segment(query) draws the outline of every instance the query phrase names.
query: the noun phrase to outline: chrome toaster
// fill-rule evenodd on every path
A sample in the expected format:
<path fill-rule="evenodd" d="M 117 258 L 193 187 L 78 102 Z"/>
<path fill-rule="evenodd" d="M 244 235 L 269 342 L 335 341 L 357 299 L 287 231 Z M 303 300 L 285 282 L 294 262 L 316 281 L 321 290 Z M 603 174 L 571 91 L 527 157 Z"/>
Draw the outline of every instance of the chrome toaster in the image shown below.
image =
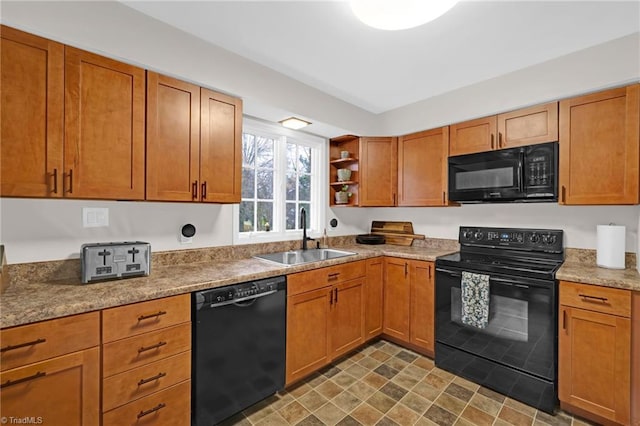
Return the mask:
<path fill-rule="evenodd" d="M 150 272 L 151 263 L 151 248 L 149 243 L 136 241 L 137 242 L 118 242 L 83 244 L 80 251 L 80 257 L 82 269 L 82 283 L 87 283 L 96 281 L 134 277 L 141 276 L 148 276 Z"/>

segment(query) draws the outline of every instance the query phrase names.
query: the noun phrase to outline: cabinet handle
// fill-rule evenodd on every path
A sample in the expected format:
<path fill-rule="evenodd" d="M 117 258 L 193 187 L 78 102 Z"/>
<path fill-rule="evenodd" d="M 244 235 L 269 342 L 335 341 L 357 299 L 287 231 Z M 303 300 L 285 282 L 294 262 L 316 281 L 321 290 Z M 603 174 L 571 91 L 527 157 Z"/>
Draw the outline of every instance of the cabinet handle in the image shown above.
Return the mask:
<path fill-rule="evenodd" d="M 588 300 L 585 301 L 596 300 L 597 300 L 601 302 L 602 303 L 606 303 L 608 299 L 609 298 L 594 296 L 592 296 L 584 294 L 578 294 L 578 296 Z"/>
<path fill-rule="evenodd" d="M 328 281 L 330 281 L 335 280 L 339 278 L 340 273 L 330 273 L 332 274 L 328 274 Z"/>
<path fill-rule="evenodd" d="M 29 346 L 31 346 L 46 342 L 46 339 L 40 338 L 38 338 L 38 339 L 16 345 L 7 345 L 7 346 L 0 349 L 0 353 L 17 349 Z"/>
<path fill-rule="evenodd" d="M 156 375 L 146 379 L 140 379 L 137 385 L 140 386 L 141 386 L 147 383 L 155 381 L 166 376 L 166 373 L 162 372 L 161 372 Z"/>
<path fill-rule="evenodd" d="M 157 313 L 145 315 L 142 315 L 138 317 L 138 321 L 142 321 L 147 319 L 156 318 L 163 315 L 165 315 L 168 313 L 165 311 L 158 311 Z"/>
<path fill-rule="evenodd" d="M 140 347 L 138 350 L 139 355 L 141 353 L 155 349 L 157 349 L 165 345 L 167 345 L 167 342 L 163 341 L 161 341 L 156 344 L 146 347 Z"/>
<path fill-rule="evenodd" d="M 336 288 L 334 289 L 335 293 L 335 302 L 337 305 L 338 301 L 338 289 Z"/>
<path fill-rule="evenodd" d="M 563 309 L 563 324 L 562 326 L 563 330 L 566 330 L 566 311 L 567 310 Z"/>
<path fill-rule="evenodd" d="M 201 195 L 203 200 L 206 199 L 207 183 L 206 181 L 202 183 Z"/>
<path fill-rule="evenodd" d="M 192 199 L 197 199 L 198 183 L 197 179 L 192 185 Z"/>
<path fill-rule="evenodd" d="M 73 169 L 70 169 L 69 172 L 69 188 L 68 193 L 72 193 L 73 191 Z"/>
<path fill-rule="evenodd" d="M 149 414 L 151 414 L 161 409 L 166 407 L 166 405 L 165 403 L 161 403 L 156 406 L 148 410 L 144 411 L 140 411 L 140 412 L 137 416 L 138 420 L 139 419 Z"/>
<path fill-rule="evenodd" d="M 333 298 L 334 300 L 334 293 L 332 289 L 330 292 L 330 305 L 333 305 L 334 301 Z"/>
<path fill-rule="evenodd" d="M 8 380 L 0 385 L 0 389 L 1 389 L 29 381 L 42 377 L 46 376 L 46 372 L 42 372 L 38 371 L 33 375 L 19 379 L 15 380 Z"/>
<path fill-rule="evenodd" d="M 56 194 L 58 193 L 58 172 L 57 168 L 54 168 L 53 175 L 53 193 Z"/>
<path fill-rule="evenodd" d="M 446 203 L 446 193 L 444 190 L 442 193 L 442 205 L 445 205 Z"/>
<path fill-rule="evenodd" d="M 407 276 L 408 272 L 408 263 L 405 262 L 404 269 L 404 273 L 405 277 Z"/>
<path fill-rule="evenodd" d="M 567 202 L 566 201 L 566 189 L 564 185 L 562 185 L 561 192 L 561 198 L 563 203 Z"/>
<path fill-rule="evenodd" d="M 494 138 L 494 134 L 492 133 L 490 137 L 491 143 L 491 149 L 495 149 Z"/>
<path fill-rule="evenodd" d="M 502 136 L 501 132 L 498 132 L 498 147 L 501 148 L 502 148 Z"/>

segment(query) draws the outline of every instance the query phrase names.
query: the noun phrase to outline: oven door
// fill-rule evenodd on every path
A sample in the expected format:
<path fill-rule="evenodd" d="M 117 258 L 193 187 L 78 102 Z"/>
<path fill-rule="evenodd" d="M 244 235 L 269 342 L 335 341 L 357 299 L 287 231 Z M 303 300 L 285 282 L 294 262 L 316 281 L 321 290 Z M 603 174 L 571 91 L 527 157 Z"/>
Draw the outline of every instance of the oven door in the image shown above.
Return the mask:
<path fill-rule="evenodd" d="M 461 202 L 506 201 L 524 199 L 523 186 L 523 157 L 522 150 L 518 148 L 449 157 L 448 164 L 449 200 Z"/>
<path fill-rule="evenodd" d="M 488 325 L 483 329 L 464 324 L 461 318 L 462 303 L 461 292 L 461 270 L 453 268 L 445 268 L 437 267 L 436 272 L 436 342 L 550 381 L 555 381 L 556 373 L 556 324 L 557 314 L 555 281 L 549 281 L 494 274 L 490 274 L 489 318 Z"/>

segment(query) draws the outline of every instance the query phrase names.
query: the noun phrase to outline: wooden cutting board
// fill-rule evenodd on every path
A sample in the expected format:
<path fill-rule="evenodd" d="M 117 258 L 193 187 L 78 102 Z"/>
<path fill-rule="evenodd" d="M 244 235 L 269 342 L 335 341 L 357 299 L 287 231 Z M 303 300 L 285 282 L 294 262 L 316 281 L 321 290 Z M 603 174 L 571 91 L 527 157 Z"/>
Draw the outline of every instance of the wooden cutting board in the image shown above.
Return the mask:
<path fill-rule="evenodd" d="M 372 221 L 371 230 L 371 234 L 382 235 L 385 237 L 385 242 L 388 244 L 407 246 L 411 245 L 414 239 L 425 239 L 425 235 L 415 234 L 414 233 L 413 227 L 411 222 L 385 221 Z"/>

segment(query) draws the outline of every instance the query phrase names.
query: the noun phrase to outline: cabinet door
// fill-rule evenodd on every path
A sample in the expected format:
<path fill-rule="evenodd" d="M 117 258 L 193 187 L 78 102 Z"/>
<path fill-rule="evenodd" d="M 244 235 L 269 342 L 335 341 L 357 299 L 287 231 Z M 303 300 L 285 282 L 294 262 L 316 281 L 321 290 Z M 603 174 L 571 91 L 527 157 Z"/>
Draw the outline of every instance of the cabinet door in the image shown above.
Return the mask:
<path fill-rule="evenodd" d="M 383 323 L 383 296 L 384 292 L 383 288 L 384 278 L 384 263 L 382 257 L 367 260 L 366 267 L 365 300 L 365 339 L 367 340 L 376 337 L 382 333 Z"/>
<path fill-rule="evenodd" d="M 99 424 L 100 366 L 99 367 L 100 354 L 98 348 L 93 348 L 6 371 L 0 373 L 2 388 L 0 395 L 0 415 L 4 418 L 34 418 L 36 423 L 40 419 L 41 424 L 90 426 Z"/>
<path fill-rule="evenodd" d="M 492 115 L 491 117 L 482 118 L 452 125 L 450 127 L 449 155 L 453 156 L 478 152 L 489 151 L 496 148 L 496 140 L 497 117 Z"/>
<path fill-rule="evenodd" d="M 145 73 L 143 69 L 67 46 L 65 50 L 65 143 L 64 158 L 65 196 L 75 198 L 121 199 L 126 200 L 143 200 L 145 192 Z"/>
<path fill-rule="evenodd" d="M 558 141 L 558 103 L 554 102 L 548 104 L 536 106 L 498 115 L 497 119 L 498 129 L 498 138 L 497 147 L 501 149 L 550 142 Z"/>
<path fill-rule="evenodd" d="M 331 351 L 331 358 L 334 359 L 357 347 L 364 342 L 364 309 L 363 300 L 364 278 L 362 278 L 335 285 L 332 289 L 333 295 L 333 300 L 330 296 L 331 310 L 331 329 L 330 333 Z"/>
<path fill-rule="evenodd" d="M 403 259 L 391 258 L 385 258 L 384 268 L 385 272 L 384 285 L 384 320 L 383 333 L 401 340 L 409 342 L 410 310 L 410 294 L 409 271 L 409 262 Z"/>
<path fill-rule="evenodd" d="M 635 204 L 639 203 L 640 121 L 640 85 L 636 84 L 627 87 L 610 90 L 566 100 L 560 102 L 560 179 L 561 191 L 560 204 Z"/>
<path fill-rule="evenodd" d="M 576 407 L 622 424 L 628 424 L 630 417 L 630 319 L 569 307 L 562 305 L 559 318 L 559 399 Z"/>
<path fill-rule="evenodd" d="M 434 353 L 434 268 L 432 262 L 414 261 L 410 261 L 410 280 L 411 296 L 410 319 L 410 342 L 427 350 Z"/>
<path fill-rule="evenodd" d="M 398 143 L 398 206 L 442 206 L 446 204 L 447 181 L 447 163 L 449 144 L 449 127 L 441 128 L 404 136 L 399 138 Z"/>
<path fill-rule="evenodd" d="M 1 196 L 48 197 L 58 197 L 62 195 L 63 147 L 64 67 L 64 45 L 3 26 L 0 26 L 1 34 L 0 45 L 1 57 L 0 61 L 1 81 L 0 158 Z"/>
<path fill-rule="evenodd" d="M 329 334 L 330 296 L 332 292 L 332 286 L 287 297 L 287 333 L 286 356 L 286 384 L 288 385 L 304 377 L 330 362 Z"/>
<path fill-rule="evenodd" d="M 394 206 L 396 202 L 397 180 L 397 138 L 393 137 L 366 137 L 360 139 L 359 206 Z"/>
<path fill-rule="evenodd" d="M 195 85 L 151 72 L 147 72 L 147 132 L 146 155 L 147 163 L 146 178 L 146 199 L 162 201 L 190 201 L 199 199 L 200 190 L 199 181 L 200 135 L 200 87 Z"/>
<path fill-rule="evenodd" d="M 200 170 L 200 196 L 202 201 L 222 203 L 239 203 L 241 198 L 242 135 L 242 101 L 234 98 L 205 89 L 201 89 Z"/>

